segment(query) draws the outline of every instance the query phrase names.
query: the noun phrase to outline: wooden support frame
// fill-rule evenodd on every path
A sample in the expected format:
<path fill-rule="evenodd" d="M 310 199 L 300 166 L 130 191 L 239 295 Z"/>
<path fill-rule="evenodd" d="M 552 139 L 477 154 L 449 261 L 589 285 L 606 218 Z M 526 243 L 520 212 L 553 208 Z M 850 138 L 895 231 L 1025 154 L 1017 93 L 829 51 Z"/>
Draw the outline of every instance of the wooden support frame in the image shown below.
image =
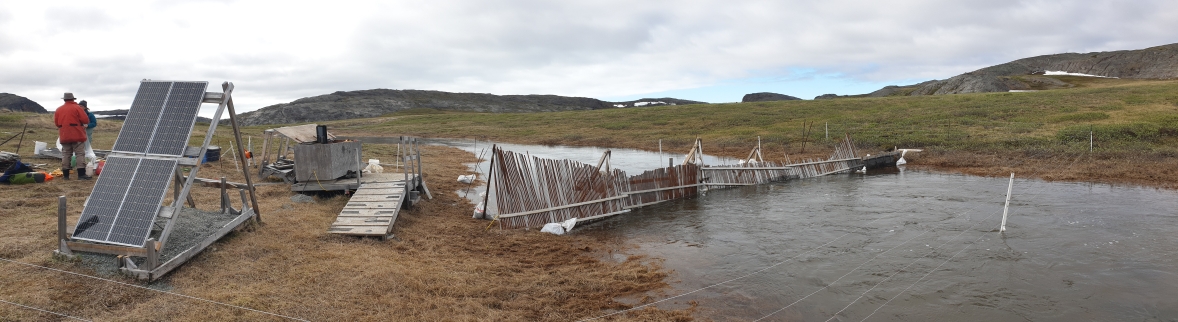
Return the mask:
<path fill-rule="evenodd" d="M 237 153 L 242 154 L 241 135 L 235 120 L 232 98 L 234 84 L 225 81 L 222 85 L 223 93 L 206 92 L 202 103 L 217 103 L 218 107 L 210 124 L 196 158 L 182 157 L 177 158 L 178 167 L 173 174 L 174 184 L 172 206 L 164 205 L 160 207 L 158 217 L 168 219 L 157 238 L 149 238 L 143 247 L 135 247 L 95 243 L 70 240 L 69 234 L 66 230 L 67 208 L 65 196 L 59 197 L 58 231 L 59 247 L 53 252 L 58 256 L 74 257 L 73 251 L 79 251 L 112 255 L 116 255 L 122 271 L 141 279 L 154 280 L 173 270 L 231 231 L 244 225 L 251 218 L 257 224 L 261 223 L 255 191 L 248 168 L 242 159 L 242 172 L 246 180 L 246 184 L 228 183 L 222 177 L 220 182 L 207 179 L 198 179 L 197 174 L 203 157 L 206 153 L 218 126 L 220 118 L 227 109 L 238 149 Z M 166 245 L 171 233 L 176 227 L 176 222 L 185 201 L 195 209 L 195 202 L 190 194 L 193 186 L 198 182 L 203 185 L 220 187 L 222 191 L 221 212 L 238 215 L 218 231 L 164 263 L 160 263 L 160 253 Z M 232 208 L 226 189 L 230 187 L 238 189 L 242 200 L 241 211 Z M 147 260 L 141 265 L 135 265 L 129 257 L 142 257 Z M 181 167 L 190 167 L 189 173 L 185 175 Z"/>

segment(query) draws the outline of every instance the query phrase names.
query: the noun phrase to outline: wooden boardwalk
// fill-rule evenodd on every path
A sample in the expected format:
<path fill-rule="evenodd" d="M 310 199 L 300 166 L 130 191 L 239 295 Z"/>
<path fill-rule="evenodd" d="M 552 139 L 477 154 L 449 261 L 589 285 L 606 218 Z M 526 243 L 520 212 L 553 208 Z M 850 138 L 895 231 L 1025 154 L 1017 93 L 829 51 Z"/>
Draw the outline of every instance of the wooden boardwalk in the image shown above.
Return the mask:
<path fill-rule="evenodd" d="M 360 236 L 373 236 L 385 238 L 391 236 L 392 228 L 402 207 L 408 200 L 420 181 L 420 177 L 415 174 L 407 176 L 403 173 L 382 173 L 378 174 L 367 174 L 361 179 L 357 189 L 329 229 L 329 233 Z M 350 179 L 351 183 L 355 184 L 355 179 Z"/>

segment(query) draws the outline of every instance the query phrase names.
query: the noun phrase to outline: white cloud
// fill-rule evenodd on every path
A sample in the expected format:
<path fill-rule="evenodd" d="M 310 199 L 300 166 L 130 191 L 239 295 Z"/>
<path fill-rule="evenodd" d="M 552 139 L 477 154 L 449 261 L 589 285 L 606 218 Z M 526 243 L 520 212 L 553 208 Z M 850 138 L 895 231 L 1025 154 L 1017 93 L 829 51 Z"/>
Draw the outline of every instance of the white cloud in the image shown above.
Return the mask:
<path fill-rule="evenodd" d="M 603 1 L 581 2 L 525 1 L 297 1 L 293 2 L 221 1 L 184 2 L 148 1 L 101 3 L 82 1 L 37 2 L 0 0 L 0 91 L 27 96 L 53 109 L 62 91 L 74 91 L 100 109 L 126 108 L 140 79 L 210 80 L 212 91 L 223 81 L 235 81 L 241 111 L 334 91 L 377 88 L 422 89 L 503 94 L 549 94 L 597 97 L 617 97 L 737 84 L 747 80 L 789 83 L 822 77 L 824 85 L 833 79 L 848 84 L 900 82 L 945 77 L 1020 58 L 1053 53 L 1135 49 L 1176 42 L 1171 30 L 1178 29 L 1178 3 L 1167 1 L 1083 1 L 911 1 L 889 2 L 823 1 Z M 739 101 L 737 96 L 713 101 Z"/>

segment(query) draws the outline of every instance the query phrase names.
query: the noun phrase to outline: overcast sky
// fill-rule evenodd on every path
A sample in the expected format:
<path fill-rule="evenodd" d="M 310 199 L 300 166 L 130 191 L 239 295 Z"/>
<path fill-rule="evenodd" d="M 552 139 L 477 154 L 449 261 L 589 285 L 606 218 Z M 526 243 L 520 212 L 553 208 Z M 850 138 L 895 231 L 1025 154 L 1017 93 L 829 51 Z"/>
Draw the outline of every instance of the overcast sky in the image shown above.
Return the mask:
<path fill-rule="evenodd" d="M 0 0 L 0 91 L 28 97 L 51 110 L 60 105 L 60 94 L 70 90 L 99 110 L 128 108 L 141 79 L 210 81 L 210 91 L 220 91 L 220 82 L 233 81 L 239 112 L 331 92 L 380 88 L 504 94 L 550 94 L 618 100 L 665 96 L 711 102 L 734 102 L 747 93 L 769 91 L 810 99 L 823 93 L 862 94 L 882 87 L 950 77 L 968 71 L 1021 58 L 1054 53 L 1137 49 L 1178 42 L 1178 0 L 1110 1 L 833 1 L 368 1 L 18 1 Z"/>

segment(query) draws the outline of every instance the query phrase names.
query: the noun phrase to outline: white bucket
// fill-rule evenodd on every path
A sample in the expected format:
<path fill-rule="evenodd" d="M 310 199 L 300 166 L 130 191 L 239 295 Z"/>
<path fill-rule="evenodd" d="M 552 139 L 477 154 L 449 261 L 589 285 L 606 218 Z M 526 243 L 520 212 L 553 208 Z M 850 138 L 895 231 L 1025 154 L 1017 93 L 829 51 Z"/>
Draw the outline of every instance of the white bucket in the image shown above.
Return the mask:
<path fill-rule="evenodd" d="M 47 142 L 35 141 L 34 144 L 34 154 L 39 154 L 47 148 Z"/>

